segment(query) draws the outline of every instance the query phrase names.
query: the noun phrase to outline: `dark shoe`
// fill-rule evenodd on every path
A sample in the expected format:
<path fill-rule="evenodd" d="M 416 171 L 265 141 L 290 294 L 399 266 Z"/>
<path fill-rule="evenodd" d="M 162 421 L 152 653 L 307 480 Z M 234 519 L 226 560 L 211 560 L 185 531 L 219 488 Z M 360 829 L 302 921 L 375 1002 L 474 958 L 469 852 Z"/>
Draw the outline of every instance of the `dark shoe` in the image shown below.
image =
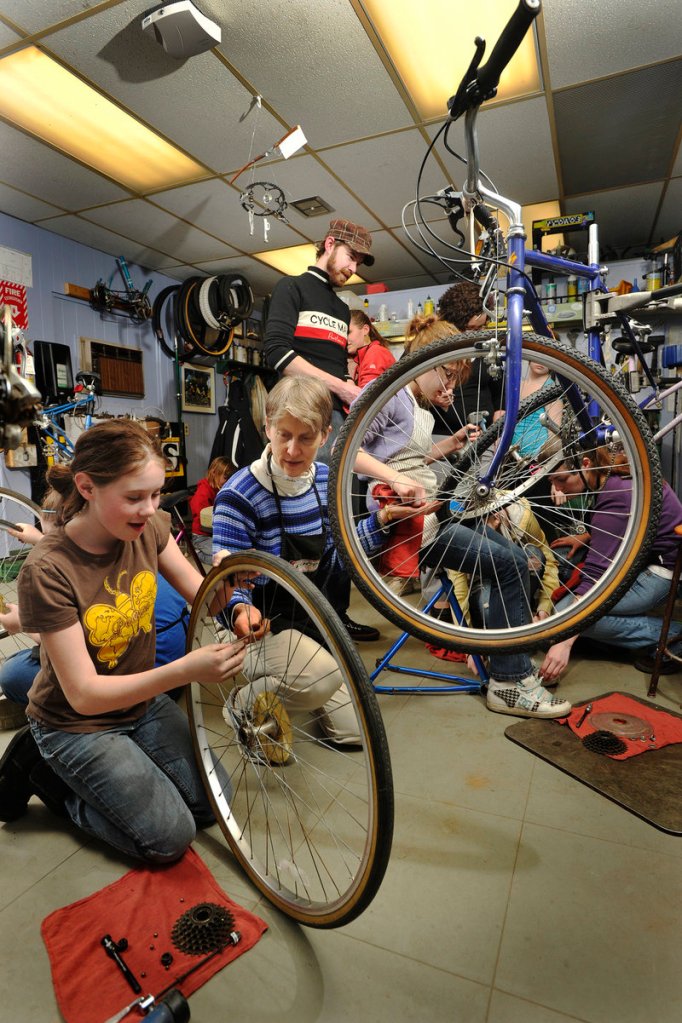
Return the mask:
<path fill-rule="evenodd" d="M 340 616 L 342 622 L 351 638 L 356 642 L 372 642 L 380 639 L 380 632 L 375 628 L 358 623 L 352 620 L 346 614 Z"/>
<path fill-rule="evenodd" d="M 59 816 L 66 816 L 64 800 L 70 790 L 43 759 L 28 726 L 25 726 L 13 737 L 0 762 L 0 821 L 9 822 L 16 820 L 25 814 L 30 796 L 36 794 L 47 807 Z"/>
<path fill-rule="evenodd" d="M 41 759 L 40 753 L 27 724 L 14 735 L 0 761 L 0 821 L 9 822 L 19 819 L 25 813 L 32 790 L 29 774 L 31 770 L 37 766 Z"/>
<path fill-rule="evenodd" d="M 674 658 L 664 654 L 660 666 L 659 673 L 663 675 L 672 674 L 676 672 L 682 671 L 682 663 Z M 655 657 L 645 657 L 644 656 L 637 659 L 634 663 L 634 667 L 641 672 L 649 675 L 653 674 Z"/>

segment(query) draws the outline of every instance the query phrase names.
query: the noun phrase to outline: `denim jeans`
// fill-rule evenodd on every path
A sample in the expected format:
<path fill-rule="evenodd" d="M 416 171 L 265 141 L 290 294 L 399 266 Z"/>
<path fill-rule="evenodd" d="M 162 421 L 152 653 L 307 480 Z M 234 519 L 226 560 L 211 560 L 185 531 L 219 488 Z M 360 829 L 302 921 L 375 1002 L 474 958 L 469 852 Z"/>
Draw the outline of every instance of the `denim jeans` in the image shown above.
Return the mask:
<path fill-rule="evenodd" d="M 40 668 L 39 647 L 35 646 L 17 652 L 4 660 L 0 665 L 0 691 L 9 699 L 24 706 L 28 705 L 28 693 Z"/>
<path fill-rule="evenodd" d="M 146 712 L 139 720 L 91 733 L 71 733 L 46 727 L 36 720 L 30 720 L 31 730 L 43 757 L 73 792 L 66 800 L 66 809 L 73 822 L 84 831 L 132 857 L 158 863 L 172 862 L 181 856 L 194 839 L 197 828 L 213 823 L 214 817 L 196 765 L 187 719 L 177 705 L 163 693 L 152 700 Z"/>
<path fill-rule="evenodd" d="M 581 635 L 609 645 L 653 652 L 657 645 L 662 625 L 662 618 L 649 616 L 648 612 L 660 605 L 668 597 L 671 581 L 658 575 L 647 568 L 639 574 L 627 592 L 607 613 L 593 625 L 582 631 Z M 672 642 L 682 636 L 682 624 L 671 622 L 668 643 Z M 572 598 L 568 595 L 557 604 L 557 610 L 561 610 L 570 605 Z"/>
<path fill-rule="evenodd" d="M 475 531 L 461 524 L 449 524 L 442 528 L 433 543 L 422 552 L 422 564 L 432 568 L 460 570 L 480 577 L 490 582 L 490 600 L 486 618 L 487 625 L 492 629 L 526 625 L 530 620 L 530 580 L 527 556 L 524 550 L 490 527 L 484 527 Z M 530 675 L 535 668 L 527 653 L 498 653 L 491 651 L 489 655 L 489 673 L 497 681 L 516 682 Z"/>

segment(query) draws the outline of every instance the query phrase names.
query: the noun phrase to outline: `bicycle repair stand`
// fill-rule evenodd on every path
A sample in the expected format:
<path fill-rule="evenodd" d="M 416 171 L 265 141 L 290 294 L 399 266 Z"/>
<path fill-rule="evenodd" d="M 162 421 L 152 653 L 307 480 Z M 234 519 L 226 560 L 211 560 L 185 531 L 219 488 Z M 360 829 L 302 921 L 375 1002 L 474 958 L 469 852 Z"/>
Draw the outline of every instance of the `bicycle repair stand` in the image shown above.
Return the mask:
<path fill-rule="evenodd" d="M 411 637 L 409 632 L 403 632 L 383 658 L 377 660 L 375 669 L 370 676 L 370 680 L 376 693 L 387 694 L 413 694 L 479 693 L 488 682 L 489 676 L 479 655 L 471 655 L 479 675 L 478 679 L 409 667 L 392 663 L 392 659 Z M 452 584 L 446 574 L 439 576 L 440 586 L 436 593 L 426 604 L 422 611 L 429 613 L 439 599 L 446 597 L 455 618 L 461 624 L 464 616 L 454 593 Z M 440 681 L 445 684 L 430 686 L 397 685 L 393 686 L 375 684 L 375 679 L 383 670 L 389 670 L 399 674 L 416 676 Z"/>

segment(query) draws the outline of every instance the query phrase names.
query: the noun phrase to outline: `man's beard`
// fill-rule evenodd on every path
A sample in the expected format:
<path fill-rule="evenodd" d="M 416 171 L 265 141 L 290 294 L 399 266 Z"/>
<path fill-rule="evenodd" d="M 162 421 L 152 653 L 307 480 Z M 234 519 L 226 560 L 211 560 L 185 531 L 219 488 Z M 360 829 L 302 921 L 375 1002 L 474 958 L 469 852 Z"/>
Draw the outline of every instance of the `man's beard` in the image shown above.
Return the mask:
<path fill-rule="evenodd" d="M 327 272 L 333 285 L 337 287 L 342 287 L 352 275 L 347 275 L 345 271 L 340 268 L 336 256 L 335 251 L 330 257 L 327 266 Z"/>

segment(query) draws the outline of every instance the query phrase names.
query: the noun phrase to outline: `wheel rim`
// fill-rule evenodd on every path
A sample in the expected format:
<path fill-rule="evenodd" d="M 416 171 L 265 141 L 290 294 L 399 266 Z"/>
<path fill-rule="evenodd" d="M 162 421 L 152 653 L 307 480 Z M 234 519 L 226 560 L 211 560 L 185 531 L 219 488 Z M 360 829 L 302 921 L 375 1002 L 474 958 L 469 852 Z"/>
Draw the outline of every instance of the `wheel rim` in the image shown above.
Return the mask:
<path fill-rule="evenodd" d="M 472 456 L 469 472 L 455 469 L 437 491 L 448 503 L 456 497 L 460 505 L 447 516 L 449 521 L 480 529 L 487 514 L 517 505 L 516 497 L 524 497 L 544 530 L 551 518 L 559 537 L 573 531 L 572 519 L 543 510 L 534 493 L 562 459 L 567 437 L 582 435 L 566 396 L 571 385 L 598 402 L 599 410 L 615 425 L 632 467 L 633 507 L 624 536 L 604 576 L 575 605 L 540 622 L 513 623 L 511 614 L 500 628 L 481 622 L 486 610 L 480 611 L 478 623 L 470 619 L 460 626 L 434 619 L 420 611 L 421 596 L 400 597 L 388 587 L 380 562 L 365 555 L 355 529 L 353 508 L 356 501 L 353 467 L 357 453 L 363 445 L 372 452 L 371 434 L 388 436 L 401 415 L 395 405 L 405 384 L 423 374 L 448 371 L 457 375 L 465 361 L 472 360 L 475 370 L 483 364 L 499 368 L 501 384 L 506 370 L 505 344 L 488 334 L 462 336 L 437 342 L 399 363 L 362 394 L 345 423 L 333 455 L 330 478 L 330 512 L 336 540 L 346 552 L 345 559 L 353 578 L 371 602 L 399 627 L 432 643 L 484 654 L 492 645 L 497 649 L 518 649 L 548 640 L 554 641 L 599 616 L 623 591 L 632 575 L 637 571 L 655 529 L 660 502 L 660 470 L 657 454 L 645 421 L 623 389 L 612 385 L 603 371 L 589 359 L 544 338 L 524 336 L 523 361 L 543 363 L 551 372 L 554 385 L 551 393 L 563 397 L 563 415 L 557 455 L 548 444 L 541 460 L 529 458 L 520 465 L 508 457 L 501 467 L 490 495 L 476 497 L 477 474 L 486 449 L 489 460 L 500 428 L 488 425 Z M 470 570 L 462 603 L 467 612 L 475 588 Z M 393 561 L 400 568 L 399 542 L 392 537 Z M 526 402 L 524 424 L 529 424 L 532 410 Z M 456 568 L 451 549 L 447 556 L 449 567 Z M 434 468 L 442 470 L 445 460 L 437 458 Z M 535 609 L 528 599 L 526 618 Z"/>
<path fill-rule="evenodd" d="M 392 830 L 392 788 L 387 746 L 375 698 L 359 657 L 322 595 L 278 558 L 252 554 L 232 556 L 207 577 L 194 604 L 188 640 L 192 648 L 228 638 L 224 628 L 206 609 L 229 575 L 250 572 L 272 582 L 302 607 L 329 647 L 315 652 L 278 620 L 288 675 L 328 678 L 331 670 L 341 673 L 356 718 L 361 744 L 357 748 L 332 746 L 321 731 L 316 708 L 299 709 L 281 683 L 282 669 L 262 643 L 238 678 L 221 687 L 192 684 L 188 693 L 189 716 L 197 757 L 218 821 L 233 852 L 256 886 L 281 910 L 303 923 L 321 927 L 339 926 L 361 913 L 377 891 L 388 860 Z"/>

